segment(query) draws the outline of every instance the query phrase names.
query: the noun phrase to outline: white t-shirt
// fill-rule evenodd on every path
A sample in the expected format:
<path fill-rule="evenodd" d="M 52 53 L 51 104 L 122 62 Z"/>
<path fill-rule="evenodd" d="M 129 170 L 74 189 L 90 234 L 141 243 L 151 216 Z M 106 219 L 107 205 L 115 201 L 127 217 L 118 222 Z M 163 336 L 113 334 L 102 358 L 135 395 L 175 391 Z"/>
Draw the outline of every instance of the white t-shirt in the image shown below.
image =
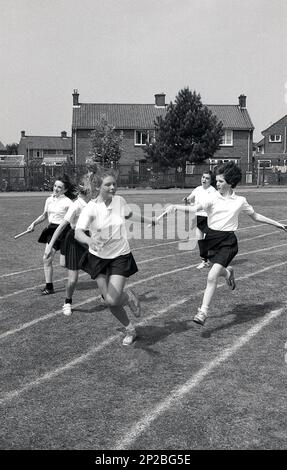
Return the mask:
<path fill-rule="evenodd" d="M 67 197 L 63 195 L 56 197 L 52 195 L 46 199 L 44 210 L 44 212 L 47 212 L 48 216 L 48 222 L 51 223 L 55 224 L 59 224 L 62 222 L 67 211 L 72 204 L 72 200 Z"/>
<path fill-rule="evenodd" d="M 93 248 L 89 248 L 89 252 L 101 258 L 112 259 L 130 253 L 130 247 L 128 242 L 125 222 L 125 218 L 131 211 L 123 197 L 115 195 L 108 207 L 104 202 L 97 199 L 90 201 L 82 211 L 77 222 L 76 229 L 89 230 L 92 238 Z"/>
<path fill-rule="evenodd" d="M 217 191 L 216 190 L 213 186 L 209 186 L 209 187 L 205 189 L 203 186 L 198 186 L 193 190 L 191 194 L 194 196 L 194 204 L 199 203 L 199 204 L 203 203 L 208 195 L 212 194 Z M 200 210 L 196 212 L 196 215 L 207 217 L 207 213 L 203 210 Z"/>
<path fill-rule="evenodd" d="M 72 204 L 65 215 L 64 220 L 68 222 L 69 222 L 70 225 L 72 229 L 75 229 L 79 216 L 82 210 L 87 204 L 85 200 L 81 197 L 78 197 Z"/>
<path fill-rule="evenodd" d="M 211 195 L 203 202 L 201 204 L 208 215 L 208 227 L 214 230 L 225 231 L 235 231 L 238 227 L 238 218 L 240 213 L 244 212 L 249 215 L 251 215 L 255 212 L 252 206 L 247 201 L 245 197 L 239 196 L 233 192 L 230 196 L 224 197 L 217 191 Z"/>

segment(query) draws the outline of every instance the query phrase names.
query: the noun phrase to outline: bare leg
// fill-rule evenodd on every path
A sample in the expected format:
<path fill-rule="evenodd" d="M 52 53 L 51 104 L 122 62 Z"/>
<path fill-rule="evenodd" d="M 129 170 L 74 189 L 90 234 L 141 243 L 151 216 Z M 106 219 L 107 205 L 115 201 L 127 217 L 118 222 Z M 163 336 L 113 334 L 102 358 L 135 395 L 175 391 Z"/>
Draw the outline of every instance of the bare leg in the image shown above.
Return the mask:
<path fill-rule="evenodd" d="M 66 298 L 71 299 L 72 299 L 78 279 L 78 274 L 80 273 L 76 270 L 68 270 L 68 280 L 66 286 Z"/>
<path fill-rule="evenodd" d="M 227 281 L 230 276 L 230 271 L 218 263 L 214 263 L 211 268 L 208 274 L 206 287 L 205 289 L 201 307 L 198 311 L 193 320 L 197 323 L 203 325 L 207 317 L 209 308 L 215 292 L 217 285 L 219 276 L 223 276 Z"/>
<path fill-rule="evenodd" d="M 44 265 L 44 269 L 45 279 L 46 283 L 52 283 L 53 275 L 53 261 L 56 251 L 53 247 L 51 251 L 51 256 L 48 258 L 43 258 Z"/>
<path fill-rule="evenodd" d="M 211 267 L 211 268 L 208 274 L 206 287 L 204 293 L 202 304 L 204 306 L 208 308 L 209 308 L 211 302 L 215 292 L 217 285 L 219 276 L 224 275 L 222 270 L 226 271 L 227 270 L 220 265 L 216 263 Z"/>
<path fill-rule="evenodd" d="M 118 275 L 113 275 L 106 279 L 106 276 L 100 274 L 97 279 L 98 286 L 111 312 L 117 319 L 122 324 L 126 327 L 131 323 L 123 306 L 126 302 L 127 295 L 123 291 L 125 285 L 126 279 L 125 277 Z"/>

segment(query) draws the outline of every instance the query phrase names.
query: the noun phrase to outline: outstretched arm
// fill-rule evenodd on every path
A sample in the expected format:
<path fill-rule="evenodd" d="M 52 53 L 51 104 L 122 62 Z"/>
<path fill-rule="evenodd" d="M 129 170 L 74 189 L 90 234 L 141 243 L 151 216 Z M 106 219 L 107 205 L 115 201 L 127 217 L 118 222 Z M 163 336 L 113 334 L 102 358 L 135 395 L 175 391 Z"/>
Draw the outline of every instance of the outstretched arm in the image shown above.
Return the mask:
<path fill-rule="evenodd" d="M 169 213 L 178 210 L 185 212 L 190 212 L 195 213 L 198 211 L 203 209 L 203 206 L 199 203 L 195 203 L 197 204 L 189 205 L 185 205 L 173 204 L 167 207 L 166 211 Z"/>
<path fill-rule="evenodd" d="M 155 217 L 149 218 L 151 217 L 146 217 L 140 214 L 139 214 L 131 212 L 126 216 L 125 215 L 125 219 L 130 219 L 136 222 L 145 223 L 152 225 L 156 225 L 158 223 Z"/>
<path fill-rule="evenodd" d="M 287 231 L 287 226 L 283 224 L 256 212 L 255 212 L 249 216 L 253 219 L 253 220 L 258 222 L 267 224 L 275 226 L 286 231 Z"/>

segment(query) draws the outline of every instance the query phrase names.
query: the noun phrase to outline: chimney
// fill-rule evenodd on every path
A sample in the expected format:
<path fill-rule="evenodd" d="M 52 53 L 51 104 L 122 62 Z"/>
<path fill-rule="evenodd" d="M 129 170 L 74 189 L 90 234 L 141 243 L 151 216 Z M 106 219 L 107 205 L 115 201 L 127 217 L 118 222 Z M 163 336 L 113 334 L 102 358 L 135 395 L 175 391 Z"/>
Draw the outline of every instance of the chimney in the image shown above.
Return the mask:
<path fill-rule="evenodd" d="M 74 89 L 73 93 L 72 97 L 73 95 L 73 106 L 78 106 L 79 104 L 79 94 L 77 89 Z"/>
<path fill-rule="evenodd" d="M 239 101 L 239 105 L 240 109 L 246 108 L 246 96 L 242 94 L 238 97 Z"/>
<path fill-rule="evenodd" d="M 21 133 L 21 138 L 26 137 L 25 134 L 25 130 L 22 130 Z"/>
<path fill-rule="evenodd" d="M 66 131 L 62 131 L 61 134 L 61 138 L 67 138 L 67 132 Z"/>
<path fill-rule="evenodd" d="M 167 106 L 165 104 L 165 96 L 167 96 L 163 93 L 161 93 L 153 95 L 155 96 L 155 106 L 159 107 L 163 107 Z"/>

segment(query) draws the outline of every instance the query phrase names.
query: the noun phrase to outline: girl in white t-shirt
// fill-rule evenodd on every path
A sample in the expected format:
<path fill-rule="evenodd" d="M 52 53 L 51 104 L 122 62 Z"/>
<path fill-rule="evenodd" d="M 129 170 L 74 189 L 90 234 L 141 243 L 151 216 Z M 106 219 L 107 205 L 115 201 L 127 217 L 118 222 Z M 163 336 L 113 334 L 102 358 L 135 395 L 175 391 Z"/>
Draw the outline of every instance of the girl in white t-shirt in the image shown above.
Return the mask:
<path fill-rule="evenodd" d="M 33 231 L 36 225 L 37 225 L 48 219 L 48 225 L 42 232 L 37 242 L 48 244 L 57 228 L 62 222 L 65 215 L 72 203 L 72 201 L 75 197 L 74 191 L 75 187 L 69 180 L 67 177 L 58 177 L 54 184 L 53 194 L 49 197 L 46 200 L 43 213 L 36 219 L 30 225 L 27 230 Z M 64 231 L 53 246 L 50 257 L 48 258 L 43 257 L 44 265 L 44 270 L 46 285 L 42 291 L 42 295 L 54 294 L 53 281 L 53 261 L 56 251 L 60 249 L 64 239 L 65 233 Z"/>
<path fill-rule="evenodd" d="M 140 316 L 140 302 L 134 293 L 130 289 L 123 291 L 127 278 L 136 273 L 138 269 L 130 248 L 126 231 L 125 220 L 132 217 L 136 221 L 150 223 L 154 225 L 156 222 L 154 218 L 150 219 L 142 216 L 133 215 L 124 198 L 115 194 L 117 188 L 115 174 L 113 170 L 98 170 L 91 183 L 99 192 L 97 199 L 92 199 L 82 211 L 76 226 L 75 237 L 80 243 L 86 244 L 89 248 L 88 252 L 83 256 L 80 266 L 85 272 L 89 273 L 92 279 L 96 279 L 98 286 L 104 300 L 112 313 L 126 328 L 126 334 L 122 345 L 131 345 L 137 336 L 135 328 L 126 313 L 125 306 L 129 307 L 136 317 Z M 85 233 L 89 229 L 90 237 Z"/>
<path fill-rule="evenodd" d="M 212 264 L 211 268 L 208 275 L 207 282 L 201 306 L 193 319 L 197 323 L 203 325 L 208 315 L 208 311 L 220 276 L 224 277 L 228 286 L 233 290 L 236 286 L 233 267 L 229 266 L 232 260 L 238 252 L 237 238 L 234 232 L 238 226 L 238 217 L 241 212 L 245 212 L 255 221 L 275 226 L 286 231 L 286 226 L 274 220 L 257 213 L 244 197 L 236 195 L 233 190 L 241 180 L 242 176 L 240 168 L 233 162 L 228 162 L 218 167 L 216 178 L 218 191 L 211 195 L 200 203 L 197 203 L 194 207 L 190 206 L 175 205 L 169 206 L 169 212 L 176 210 L 180 210 L 193 212 L 202 209 L 206 211 L 208 215 L 208 229 L 205 238 L 199 242 L 201 245 L 201 250 Z"/>
<path fill-rule="evenodd" d="M 183 199 L 183 201 L 189 204 L 196 204 L 205 199 L 209 195 L 216 192 L 215 185 L 215 177 L 213 172 L 209 170 L 210 171 L 204 171 L 201 178 L 201 185 L 196 187 L 191 193 L 191 194 Z M 207 219 L 208 221 L 207 213 L 203 210 L 198 210 L 196 213 L 197 219 L 197 223 L 196 236 L 197 240 L 203 239 L 207 231 L 208 227 Z M 209 261 L 200 253 L 202 261 L 197 267 L 197 269 L 201 269 L 210 266 Z"/>
<path fill-rule="evenodd" d="M 63 220 L 54 233 L 49 243 L 46 247 L 44 257 L 48 259 L 51 255 L 55 243 L 64 231 L 66 234 L 63 242 L 61 246 L 61 252 L 64 261 L 64 265 L 68 271 L 68 278 L 66 286 L 66 296 L 64 304 L 62 308 L 63 314 L 68 316 L 72 314 L 72 299 L 78 279 L 79 273 L 79 264 L 82 257 L 87 250 L 86 245 L 80 244 L 75 238 L 75 228 L 80 214 L 83 208 L 86 206 L 92 195 L 91 190 L 90 177 L 86 174 L 82 179 L 78 187 L 78 197 L 73 202 L 66 213 Z"/>

